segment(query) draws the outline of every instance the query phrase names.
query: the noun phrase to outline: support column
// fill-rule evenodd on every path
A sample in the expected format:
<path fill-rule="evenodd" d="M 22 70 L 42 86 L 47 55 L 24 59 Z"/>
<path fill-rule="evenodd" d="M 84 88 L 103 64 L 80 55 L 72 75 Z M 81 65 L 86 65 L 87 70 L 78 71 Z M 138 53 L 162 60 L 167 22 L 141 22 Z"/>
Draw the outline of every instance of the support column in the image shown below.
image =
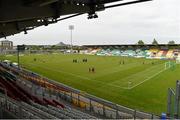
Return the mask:
<path fill-rule="evenodd" d="M 71 91 L 71 103 L 73 103 L 73 96 Z"/>
<path fill-rule="evenodd" d="M 81 107 L 80 104 L 80 97 L 78 93 L 78 106 Z"/>
<path fill-rule="evenodd" d="M 105 105 L 103 103 L 103 116 L 106 116 L 105 109 Z"/>
<path fill-rule="evenodd" d="M 0 119 L 3 119 L 3 111 L 1 107 L 0 110 Z"/>
<path fill-rule="evenodd" d="M 19 49 L 17 49 L 17 59 L 18 65 L 18 69 L 20 69 L 20 65 L 19 58 Z"/>
<path fill-rule="evenodd" d="M 115 104 L 116 108 L 116 119 L 119 119 L 118 107 L 117 104 Z"/>
<path fill-rule="evenodd" d="M 168 92 L 167 105 L 167 117 L 170 117 L 171 109 L 172 100 L 171 102 L 172 92 L 170 88 L 168 88 Z"/>
<path fill-rule="evenodd" d="M 92 110 L 92 106 L 91 99 L 89 99 L 90 101 L 89 105 L 90 103 L 90 112 L 92 112 L 93 108 Z"/>
<path fill-rule="evenodd" d="M 177 119 L 178 119 L 179 107 L 179 103 L 180 89 L 180 81 L 177 81 L 176 84 L 176 91 L 175 100 L 174 113 L 174 118 Z"/>
<path fill-rule="evenodd" d="M 133 113 L 134 120 L 136 119 L 136 110 L 134 110 L 134 115 Z"/>

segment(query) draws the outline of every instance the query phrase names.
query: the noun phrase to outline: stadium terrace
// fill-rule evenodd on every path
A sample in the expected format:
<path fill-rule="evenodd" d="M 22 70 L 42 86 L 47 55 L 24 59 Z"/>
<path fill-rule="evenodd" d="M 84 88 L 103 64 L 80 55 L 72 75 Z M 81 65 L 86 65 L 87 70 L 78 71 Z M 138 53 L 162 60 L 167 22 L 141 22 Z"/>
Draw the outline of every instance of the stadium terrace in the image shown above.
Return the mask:
<path fill-rule="evenodd" d="M 98 55 L 104 56 L 102 55 L 113 56 L 125 56 L 141 58 L 156 59 L 175 59 L 180 58 L 180 44 L 169 45 L 165 44 L 151 45 L 153 44 L 139 45 L 135 45 L 131 44 L 133 45 L 84 45 L 85 50 L 82 50 L 79 52 L 83 54 Z"/>

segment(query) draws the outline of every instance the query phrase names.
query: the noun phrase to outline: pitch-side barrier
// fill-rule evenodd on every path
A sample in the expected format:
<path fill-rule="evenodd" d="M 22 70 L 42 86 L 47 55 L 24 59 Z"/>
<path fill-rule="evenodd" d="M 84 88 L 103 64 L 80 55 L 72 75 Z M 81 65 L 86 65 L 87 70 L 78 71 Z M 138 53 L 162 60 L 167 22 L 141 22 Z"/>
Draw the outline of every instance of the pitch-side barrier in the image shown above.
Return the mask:
<path fill-rule="evenodd" d="M 45 88 L 51 95 L 56 96 L 72 104 L 77 107 L 78 107 L 83 111 L 88 112 L 97 116 L 100 116 L 106 118 L 126 119 L 159 119 L 160 117 L 151 113 L 141 112 L 143 111 L 136 110 L 123 106 L 116 104 L 98 97 L 91 95 L 87 93 L 73 88 L 66 85 L 47 78 L 31 71 L 21 68 L 19 69 L 3 63 L 0 63 L 0 68 L 12 73 L 17 77 L 22 78 L 25 80 L 31 81 L 33 83 Z"/>
<path fill-rule="evenodd" d="M 167 99 L 168 97 L 167 104 L 167 117 L 171 119 L 180 119 L 180 80 L 177 80 L 176 83 L 176 88 L 175 90 L 171 88 L 168 89 L 168 95 Z"/>

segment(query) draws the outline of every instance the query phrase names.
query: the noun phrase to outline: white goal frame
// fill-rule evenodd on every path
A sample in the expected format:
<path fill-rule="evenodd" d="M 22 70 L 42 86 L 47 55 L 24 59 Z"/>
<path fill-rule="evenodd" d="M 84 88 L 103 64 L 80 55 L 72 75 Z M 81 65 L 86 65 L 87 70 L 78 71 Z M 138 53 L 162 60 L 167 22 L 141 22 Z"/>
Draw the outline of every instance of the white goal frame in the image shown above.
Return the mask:
<path fill-rule="evenodd" d="M 176 64 L 180 64 L 180 57 L 179 57 L 177 58 L 176 59 Z"/>
<path fill-rule="evenodd" d="M 167 62 L 165 62 L 165 70 L 170 68 L 171 66 L 171 62 L 169 61 Z"/>

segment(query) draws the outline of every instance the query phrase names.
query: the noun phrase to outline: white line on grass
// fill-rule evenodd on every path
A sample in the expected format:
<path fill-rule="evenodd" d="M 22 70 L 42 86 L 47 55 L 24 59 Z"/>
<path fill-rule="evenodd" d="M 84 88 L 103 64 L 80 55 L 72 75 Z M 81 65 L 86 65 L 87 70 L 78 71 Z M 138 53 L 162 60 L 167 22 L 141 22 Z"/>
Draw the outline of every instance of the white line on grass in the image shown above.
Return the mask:
<path fill-rule="evenodd" d="M 87 77 L 82 76 L 71 73 L 62 71 L 63 70 L 56 70 L 44 67 L 42 67 L 42 66 L 31 63 L 25 63 L 27 64 L 35 66 L 38 66 L 44 69 L 50 70 L 53 71 L 62 73 L 70 75 L 76 77 L 83 79 L 85 79 L 91 81 L 98 82 L 96 83 L 101 83 L 107 86 L 111 86 L 116 87 L 123 89 L 130 89 L 126 87 L 121 87 L 117 85 L 109 84 L 105 82 L 100 81 L 91 79 Z"/>
<path fill-rule="evenodd" d="M 27 64 L 40 67 L 44 69 L 53 71 L 62 73 L 70 75 L 76 77 L 83 79 L 88 79 L 90 78 L 86 77 L 75 74 L 68 72 L 67 72 L 60 70 L 51 69 L 46 67 L 43 67 L 39 65 L 31 63 L 25 63 Z"/>
<path fill-rule="evenodd" d="M 111 84 L 104 82 L 96 80 L 91 79 L 87 77 L 82 76 L 75 74 L 67 72 L 60 70 L 56 70 L 45 67 L 43 67 L 39 65 L 31 63 L 27 63 L 27 64 L 35 66 L 38 66 L 45 69 L 53 71 L 62 73 L 70 75 L 76 77 L 83 79 L 85 79 L 91 81 L 92 81 L 103 84 L 107 86 L 110 86 L 117 87 L 117 88 L 129 90 L 134 88 L 138 86 L 151 79 L 161 73 L 165 71 L 166 70 L 168 69 L 164 69 L 157 73 L 151 76 L 139 83 L 131 87 L 122 87 L 117 85 Z"/>
<path fill-rule="evenodd" d="M 155 74 L 154 74 L 151 76 L 145 79 L 139 83 L 138 83 L 135 85 L 131 87 L 123 87 L 123 89 L 129 89 L 129 90 L 134 88 L 135 87 L 136 87 L 141 84 L 142 84 L 147 81 L 151 79 L 159 74 L 164 71 L 168 69 L 164 69 L 159 72 Z M 117 81 L 116 81 L 112 83 L 109 83 L 109 85 L 115 85 L 113 83 L 119 82 Z M 138 74 L 137 72 L 136 74 Z"/>
<path fill-rule="evenodd" d="M 122 69 L 122 67 L 124 67 L 124 66 L 120 66 L 120 65 L 118 67 L 113 67 L 113 69 L 117 69 L 118 68 L 118 70 L 114 70 L 113 72 L 112 71 L 108 73 L 106 73 L 107 69 L 104 70 L 100 72 L 105 74 L 103 74 L 98 75 L 97 77 L 101 77 L 108 74 L 113 74 L 114 73 L 120 72 L 120 71 L 127 70 L 128 69 L 131 68 L 131 67 L 136 67 L 137 66 L 137 62 L 134 63 L 129 63 L 128 65 L 126 65 L 126 68 L 124 68 Z M 131 66 L 130 68 L 129 65 L 136 65 L 136 66 Z M 127 67 L 128 66 L 128 67 Z"/>
<path fill-rule="evenodd" d="M 151 79 L 158 75 L 168 69 L 164 69 L 155 74 L 151 76 L 139 83 L 129 88 L 130 89 L 132 89 L 138 86 Z"/>

